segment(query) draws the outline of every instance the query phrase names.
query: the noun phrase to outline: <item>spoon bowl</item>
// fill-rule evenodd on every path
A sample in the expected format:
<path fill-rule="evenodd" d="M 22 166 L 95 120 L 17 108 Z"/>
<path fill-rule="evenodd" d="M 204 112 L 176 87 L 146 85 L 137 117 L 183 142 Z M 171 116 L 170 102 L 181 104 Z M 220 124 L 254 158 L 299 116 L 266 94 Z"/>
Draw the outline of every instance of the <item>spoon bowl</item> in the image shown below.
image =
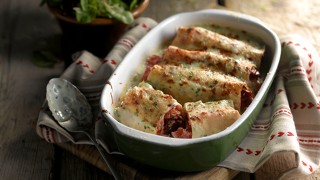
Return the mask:
<path fill-rule="evenodd" d="M 88 130 L 92 127 L 93 123 L 92 119 L 93 117 L 90 104 L 87 101 L 85 96 L 72 84 L 66 80 L 59 78 L 54 78 L 49 81 L 47 88 L 47 92 L 46 96 L 49 108 L 52 113 L 53 117 L 57 120 L 59 124 L 65 128 L 70 131 L 75 131 Z"/>

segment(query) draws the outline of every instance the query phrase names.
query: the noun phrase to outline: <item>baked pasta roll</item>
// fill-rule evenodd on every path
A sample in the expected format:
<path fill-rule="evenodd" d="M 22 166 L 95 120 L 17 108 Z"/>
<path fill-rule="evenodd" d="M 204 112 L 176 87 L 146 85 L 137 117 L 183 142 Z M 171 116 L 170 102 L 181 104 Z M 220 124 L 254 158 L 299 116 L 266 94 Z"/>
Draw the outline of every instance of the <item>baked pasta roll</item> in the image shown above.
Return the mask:
<path fill-rule="evenodd" d="M 239 112 L 233 108 L 233 102 L 229 100 L 222 100 L 218 101 L 208 102 L 204 103 L 200 101 L 194 102 L 189 102 L 184 104 L 184 109 L 186 110 L 187 116 L 191 126 L 192 130 L 192 138 L 197 138 L 206 136 L 214 134 L 224 130 L 235 122 L 240 116 Z"/>
<path fill-rule="evenodd" d="M 135 129 L 154 134 L 165 136 L 180 138 L 191 138 L 190 126 L 186 120 L 185 115 L 183 111 L 182 105 L 177 102 L 171 95 L 165 94 L 159 90 L 155 90 L 149 83 L 142 82 L 138 85 L 128 90 L 121 101 L 120 105 L 115 109 L 115 114 L 120 122 L 126 125 Z"/>
<path fill-rule="evenodd" d="M 220 72 L 234 76 L 245 81 L 254 92 L 255 92 L 260 88 L 262 81 L 258 70 L 256 66 L 253 62 L 246 60 L 237 60 L 232 57 L 228 57 L 218 53 L 206 51 L 202 51 L 190 50 L 182 49 L 175 46 L 170 46 L 164 50 L 161 63 L 164 64 L 171 64 L 176 65 L 183 64 L 188 66 L 197 67 L 204 69 L 211 69 L 209 70 Z"/>
<path fill-rule="evenodd" d="M 183 104 L 187 102 L 193 102 L 201 100 L 204 102 L 227 99 L 229 99 L 233 101 L 235 109 L 241 111 L 245 110 L 247 106 L 251 103 L 254 95 L 249 89 L 246 83 L 232 76 L 206 70 L 185 68 L 183 66 L 165 65 L 161 66 L 157 65 L 154 65 L 147 77 L 147 82 L 151 84 L 153 87 L 173 96 L 179 103 Z"/>
<path fill-rule="evenodd" d="M 180 27 L 178 30 L 176 35 L 171 45 L 177 46 L 181 48 L 193 50 L 205 50 L 211 48 L 215 48 L 233 53 L 237 55 L 241 55 L 248 59 L 252 61 L 256 64 L 257 68 L 260 68 L 261 60 L 263 55 L 265 51 L 265 47 L 263 46 L 259 47 L 255 47 L 243 41 L 238 41 L 240 40 L 230 38 L 221 34 L 209 30 L 201 27 Z"/>

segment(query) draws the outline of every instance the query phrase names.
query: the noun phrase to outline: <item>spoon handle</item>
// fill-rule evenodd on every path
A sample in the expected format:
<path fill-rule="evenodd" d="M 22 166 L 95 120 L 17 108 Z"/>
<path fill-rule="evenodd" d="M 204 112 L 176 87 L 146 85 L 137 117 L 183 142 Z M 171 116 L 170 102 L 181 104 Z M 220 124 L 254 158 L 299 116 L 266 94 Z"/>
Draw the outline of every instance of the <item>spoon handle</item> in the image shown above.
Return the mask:
<path fill-rule="evenodd" d="M 113 176 L 115 179 L 116 180 L 121 180 L 122 178 L 117 169 L 115 168 L 116 164 L 114 163 L 115 161 L 111 155 L 111 154 L 106 153 L 96 141 L 88 132 L 84 132 L 93 143 L 101 155 L 111 172 Z"/>

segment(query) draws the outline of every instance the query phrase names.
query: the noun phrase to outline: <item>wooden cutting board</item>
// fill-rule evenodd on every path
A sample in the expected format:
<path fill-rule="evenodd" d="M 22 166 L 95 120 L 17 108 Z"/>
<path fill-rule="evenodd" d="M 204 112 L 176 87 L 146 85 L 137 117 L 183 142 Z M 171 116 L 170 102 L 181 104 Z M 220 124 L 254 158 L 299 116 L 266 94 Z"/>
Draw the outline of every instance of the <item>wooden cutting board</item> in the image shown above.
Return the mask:
<path fill-rule="evenodd" d="M 209 170 L 198 172 L 187 173 L 175 172 L 159 169 L 144 165 L 137 162 L 133 162 L 130 158 L 124 158 L 115 156 L 116 168 L 121 172 L 123 179 L 152 179 L 156 178 L 165 179 L 176 179 L 180 178 L 187 179 L 202 179 L 205 177 L 209 178 L 226 179 L 231 179 L 240 173 L 238 171 L 232 170 L 224 168 L 219 167 L 215 167 Z M 84 145 L 77 145 L 70 143 L 57 144 L 57 145 L 82 159 L 99 168 L 106 172 L 110 173 L 110 171 L 97 150 L 96 150 L 94 146 Z"/>

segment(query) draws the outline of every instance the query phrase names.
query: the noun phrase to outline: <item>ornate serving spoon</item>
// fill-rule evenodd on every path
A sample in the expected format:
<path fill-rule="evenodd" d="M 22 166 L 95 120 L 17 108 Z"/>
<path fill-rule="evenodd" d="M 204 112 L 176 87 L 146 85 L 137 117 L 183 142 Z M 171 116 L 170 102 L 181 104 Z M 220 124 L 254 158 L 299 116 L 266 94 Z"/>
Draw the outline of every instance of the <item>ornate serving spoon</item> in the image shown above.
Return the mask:
<path fill-rule="evenodd" d="M 54 78 L 49 81 L 47 88 L 47 92 L 46 97 L 48 104 L 53 116 L 57 121 L 60 125 L 70 132 L 76 132 L 85 134 L 93 143 L 98 150 L 101 155 L 109 168 L 115 179 L 121 179 L 121 177 L 114 167 L 113 161 L 110 153 L 105 153 L 105 152 L 89 132 L 93 124 L 93 117 L 91 107 L 87 101 L 85 96 L 78 90 L 78 88 L 68 81 L 60 78 Z"/>

